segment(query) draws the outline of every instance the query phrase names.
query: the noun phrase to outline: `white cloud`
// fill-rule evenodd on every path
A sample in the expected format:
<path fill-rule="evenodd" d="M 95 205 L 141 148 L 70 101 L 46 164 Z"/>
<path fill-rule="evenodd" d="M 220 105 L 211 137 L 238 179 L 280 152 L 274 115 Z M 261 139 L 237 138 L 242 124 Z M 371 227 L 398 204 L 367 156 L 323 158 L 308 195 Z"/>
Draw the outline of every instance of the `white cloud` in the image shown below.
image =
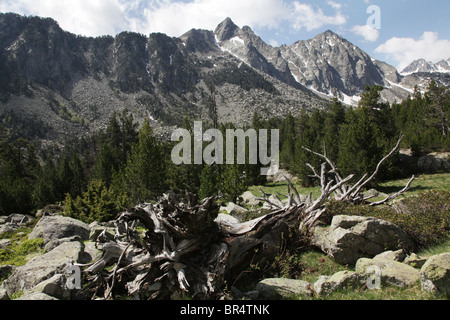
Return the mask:
<path fill-rule="evenodd" d="M 23 0 L 0 0 L 0 12 L 15 12 L 21 14 L 50 17 L 56 20 L 63 29 L 78 34 L 92 36 L 107 35 L 114 35 L 121 31 L 133 31 L 148 34 L 152 32 L 162 32 L 172 36 L 179 36 L 192 28 L 213 30 L 217 25 L 227 17 L 231 17 L 235 23 L 241 26 L 248 25 L 253 28 L 264 27 L 273 29 L 287 23 L 294 31 L 304 28 L 309 31 L 319 28 L 325 25 L 341 25 L 346 23 L 346 18 L 341 12 L 342 5 L 336 1 L 328 0 L 327 4 L 337 12 L 333 15 L 326 15 L 320 7 L 302 3 L 298 1 L 278 0 L 167 0 Z"/>
<path fill-rule="evenodd" d="M 335 3 L 337 2 L 330 0 L 326 2 L 328 3 L 327 4 L 334 8 L 335 9 L 339 10 L 341 9 L 343 5 L 339 3 Z"/>
<path fill-rule="evenodd" d="M 354 33 L 364 38 L 366 41 L 373 42 L 377 41 L 379 37 L 379 30 L 375 29 L 368 25 L 356 25 L 350 30 Z"/>
<path fill-rule="evenodd" d="M 325 15 L 321 8 L 316 9 L 311 5 L 301 3 L 295 0 L 294 5 L 294 22 L 293 27 L 298 30 L 304 28 L 308 31 L 320 28 L 325 25 L 342 25 L 346 23 L 347 19 L 340 11 L 340 5 L 339 5 L 333 1 L 328 1 L 329 5 L 336 9 L 338 9 L 335 16 L 329 16 Z"/>
<path fill-rule="evenodd" d="M 221 0 L 195 0 L 190 2 L 172 1 L 154 2 L 153 6 L 145 8 L 143 12 L 142 19 L 139 27 L 147 33 L 156 31 L 163 32 L 169 35 L 178 36 L 193 28 L 198 28 L 212 30 L 222 21 L 228 16 L 237 24 L 241 26 L 248 25 L 251 27 L 264 27 L 273 28 L 278 27 L 280 23 L 290 12 L 288 8 L 283 0 L 229 0 L 225 1 Z"/>
<path fill-rule="evenodd" d="M 397 69 L 401 71 L 413 61 L 422 58 L 428 61 L 436 62 L 449 56 L 450 48 L 450 41 L 446 39 L 439 39 L 438 33 L 427 31 L 418 40 L 411 38 L 402 38 L 394 37 L 390 39 L 376 48 L 374 52 L 385 54 L 397 62 Z"/>
<path fill-rule="evenodd" d="M 128 25 L 126 17 L 123 14 L 125 7 L 119 0 L 79 0 L 75 1 L 69 0 L 2 0 L 0 7 L 0 12 L 15 12 L 20 14 L 33 15 L 44 17 L 50 17 L 56 20 L 62 28 L 73 33 L 91 36 L 97 36 L 107 34 L 114 34 L 118 30 L 124 28 Z"/>

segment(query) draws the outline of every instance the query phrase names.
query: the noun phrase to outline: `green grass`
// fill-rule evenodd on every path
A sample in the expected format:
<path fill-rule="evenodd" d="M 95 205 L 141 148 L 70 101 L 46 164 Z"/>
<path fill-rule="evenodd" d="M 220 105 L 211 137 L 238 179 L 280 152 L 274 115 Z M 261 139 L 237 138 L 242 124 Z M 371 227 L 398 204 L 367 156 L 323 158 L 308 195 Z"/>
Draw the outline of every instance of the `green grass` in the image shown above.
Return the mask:
<path fill-rule="evenodd" d="M 427 258 L 431 256 L 440 254 L 448 252 L 450 252 L 450 239 L 448 239 L 444 242 L 424 249 L 417 253 L 420 257 Z"/>
<path fill-rule="evenodd" d="M 383 287 L 379 290 L 346 290 L 338 291 L 324 297 L 315 297 L 311 299 L 316 300 L 370 300 L 368 301 L 374 300 L 378 301 L 383 300 L 403 301 L 416 300 L 445 300 L 445 298 L 439 297 L 430 293 L 422 291 L 419 283 L 413 286 L 402 288 L 393 286 Z"/>
<path fill-rule="evenodd" d="M 427 191 L 450 191 L 450 176 L 449 172 L 444 174 L 417 175 L 410 188 L 405 194 L 405 196 L 409 196 L 416 195 L 422 192 Z M 379 191 L 383 192 L 388 194 L 396 192 L 402 189 L 406 184 L 410 178 L 406 179 L 395 180 L 386 182 L 380 184 Z"/>
<path fill-rule="evenodd" d="M 310 283 L 313 283 L 317 281 L 321 275 L 330 276 L 338 272 L 342 271 L 353 270 L 347 266 L 344 266 L 337 263 L 332 259 L 323 253 L 316 251 L 308 251 L 300 254 L 301 263 L 303 268 L 301 276 L 301 279 Z"/>
<path fill-rule="evenodd" d="M 43 252 L 43 239 L 40 238 L 36 239 L 28 239 L 28 234 L 31 233 L 36 222 L 29 225 L 21 227 L 13 232 L 5 233 L 1 235 L 0 239 L 11 239 L 11 244 L 5 248 L 0 249 L 0 265 L 11 265 L 20 266 L 25 264 L 33 254 L 39 254 Z"/>
<path fill-rule="evenodd" d="M 450 191 L 450 173 L 441 174 L 418 175 L 413 182 L 410 189 L 404 193 L 404 197 L 412 196 L 427 191 Z M 288 183 L 286 182 L 280 182 L 276 183 L 268 183 L 263 186 L 251 186 L 248 190 L 252 192 L 255 196 L 259 197 L 263 196 L 259 188 L 261 188 L 265 193 L 278 195 L 283 201 L 284 197 L 279 195 L 280 194 L 286 195 Z M 384 182 L 378 187 L 378 191 L 388 194 L 391 194 L 399 191 L 405 187 L 410 178 L 405 179 L 401 179 Z M 300 181 L 293 182 L 299 194 L 308 195 L 312 193 L 313 198 L 317 198 L 321 194 L 320 187 L 307 187 L 309 188 L 302 187 Z M 372 200 L 383 200 L 383 197 L 379 197 Z"/>

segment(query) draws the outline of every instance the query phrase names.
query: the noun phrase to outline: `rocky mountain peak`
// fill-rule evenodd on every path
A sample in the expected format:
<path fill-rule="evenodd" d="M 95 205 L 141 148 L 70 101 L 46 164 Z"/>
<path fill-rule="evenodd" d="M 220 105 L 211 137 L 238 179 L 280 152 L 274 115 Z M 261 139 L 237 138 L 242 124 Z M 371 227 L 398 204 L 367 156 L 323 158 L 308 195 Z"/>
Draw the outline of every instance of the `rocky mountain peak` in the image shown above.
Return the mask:
<path fill-rule="evenodd" d="M 434 64 L 432 61 L 427 61 L 424 59 L 419 59 L 414 61 L 400 72 L 406 75 L 419 72 L 426 73 L 450 73 L 450 59 L 446 60 L 442 60 Z"/>
<path fill-rule="evenodd" d="M 222 42 L 230 39 L 234 37 L 235 33 L 239 28 L 231 19 L 231 18 L 227 17 L 223 22 L 219 24 L 214 32 L 216 36 L 218 41 Z"/>
<path fill-rule="evenodd" d="M 180 38 L 185 45 L 188 52 L 200 52 L 204 53 L 212 51 L 216 48 L 215 43 L 214 33 L 212 31 L 206 30 L 193 29 L 185 33 Z"/>

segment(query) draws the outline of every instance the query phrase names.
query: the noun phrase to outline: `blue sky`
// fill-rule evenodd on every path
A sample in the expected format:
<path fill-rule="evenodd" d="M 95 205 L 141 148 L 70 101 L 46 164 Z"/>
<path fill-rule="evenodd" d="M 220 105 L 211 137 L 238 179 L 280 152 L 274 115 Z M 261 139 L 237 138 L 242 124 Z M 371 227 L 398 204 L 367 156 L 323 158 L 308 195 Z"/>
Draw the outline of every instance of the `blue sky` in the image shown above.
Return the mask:
<path fill-rule="evenodd" d="M 365 51 L 375 58 L 387 62 L 400 70 L 415 59 L 422 58 L 435 62 L 450 58 L 450 0 L 315 0 L 131 0 L 0 0 L 0 12 L 9 12 L 55 18 L 63 29 L 78 34 L 90 36 L 114 35 L 122 31 L 132 31 L 148 34 L 154 32 L 163 32 L 171 36 L 179 36 L 192 28 L 198 28 L 212 30 L 227 17 L 231 17 L 238 26 L 248 25 L 268 43 L 277 46 L 311 38 L 320 33 L 329 29 L 339 34 Z M 368 19 L 377 11 L 366 12 L 371 5 L 379 8 L 380 20 L 376 19 L 369 22 L 379 22 L 375 29 L 368 24 Z"/>

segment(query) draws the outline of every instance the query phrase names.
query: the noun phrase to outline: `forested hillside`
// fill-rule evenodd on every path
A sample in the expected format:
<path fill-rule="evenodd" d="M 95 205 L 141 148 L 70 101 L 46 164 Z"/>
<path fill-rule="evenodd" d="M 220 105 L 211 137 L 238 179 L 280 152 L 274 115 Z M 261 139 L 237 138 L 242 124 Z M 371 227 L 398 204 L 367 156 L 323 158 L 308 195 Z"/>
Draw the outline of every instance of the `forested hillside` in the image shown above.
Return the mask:
<path fill-rule="evenodd" d="M 80 218 L 85 221 L 108 220 L 124 208 L 142 201 L 151 201 L 170 189 L 179 192 L 190 191 L 201 198 L 220 194 L 223 200 L 233 201 L 250 186 L 264 183 L 266 177 L 260 175 L 260 166 L 247 164 L 199 165 L 173 165 L 170 156 L 174 143 L 157 138 L 148 122 L 139 127 L 129 110 L 111 115 L 107 128 L 88 138 L 75 138 L 65 141 L 63 148 L 50 148 L 43 151 L 11 130 L 2 129 L 0 148 L 0 214 L 29 213 L 50 204 L 63 204 L 67 215 Z M 448 124 L 450 95 L 448 89 L 432 82 L 424 95 L 417 90 L 412 96 L 400 103 L 389 104 L 380 101 L 381 86 L 368 87 L 363 95 L 358 108 L 347 108 L 337 100 L 333 101 L 327 111 L 318 110 L 295 117 L 275 118 L 264 120 L 255 113 L 251 126 L 243 129 L 280 129 L 280 165 L 299 177 L 304 185 L 313 184 L 306 162 L 316 166 L 318 161 L 301 147 L 323 152 L 325 147 L 327 156 L 335 161 L 344 175 L 352 173 L 358 177 L 373 170 L 382 157 L 395 145 L 400 134 L 404 133 L 402 148 L 411 149 L 414 155 L 435 151 L 448 151 L 450 147 Z M 397 155 L 382 167 L 378 182 L 410 174 L 417 168 L 404 166 Z M 210 119 L 204 120 L 204 130 L 214 127 L 214 100 L 210 101 Z M 232 123 L 215 124 L 224 132 L 228 128 L 236 128 Z M 183 127 L 192 132 L 193 123 L 185 119 Z"/>

